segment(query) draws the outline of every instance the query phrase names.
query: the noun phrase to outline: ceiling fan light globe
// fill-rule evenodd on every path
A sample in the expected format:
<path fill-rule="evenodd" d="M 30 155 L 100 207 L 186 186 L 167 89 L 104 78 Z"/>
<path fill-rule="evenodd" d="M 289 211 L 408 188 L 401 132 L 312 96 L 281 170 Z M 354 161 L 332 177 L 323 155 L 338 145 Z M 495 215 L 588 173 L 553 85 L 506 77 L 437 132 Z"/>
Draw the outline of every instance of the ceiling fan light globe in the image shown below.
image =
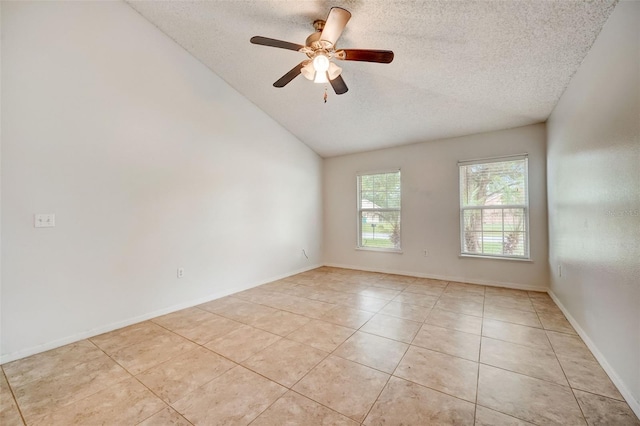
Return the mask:
<path fill-rule="evenodd" d="M 314 57 L 313 61 L 313 65 L 315 70 L 320 73 L 324 73 L 328 70 L 330 66 L 330 62 L 328 57 L 324 54 L 323 53 L 319 53 Z"/>
<path fill-rule="evenodd" d="M 332 62 L 331 61 L 328 71 L 330 81 L 331 80 L 333 80 L 338 77 L 341 73 L 342 69 Z"/>
<path fill-rule="evenodd" d="M 313 81 L 314 80 L 315 72 L 312 61 L 308 61 L 310 62 L 301 69 L 301 74 L 307 79 L 311 81 Z"/>
<path fill-rule="evenodd" d="M 328 80 L 326 74 L 327 74 L 325 70 L 325 72 L 322 72 L 316 71 L 315 76 L 314 83 L 328 83 Z"/>

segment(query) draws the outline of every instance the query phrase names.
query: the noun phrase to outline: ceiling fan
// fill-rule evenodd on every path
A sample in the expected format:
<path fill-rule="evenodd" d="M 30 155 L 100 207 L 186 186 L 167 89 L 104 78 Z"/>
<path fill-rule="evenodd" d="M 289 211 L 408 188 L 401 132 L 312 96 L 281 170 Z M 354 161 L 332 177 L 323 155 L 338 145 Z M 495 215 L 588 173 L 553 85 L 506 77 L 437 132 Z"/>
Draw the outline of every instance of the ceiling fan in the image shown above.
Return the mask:
<path fill-rule="evenodd" d="M 394 52 L 386 50 L 344 49 L 336 50 L 336 43 L 347 23 L 351 17 L 351 13 L 343 8 L 332 7 L 326 20 L 316 20 L 313 24 L 315 31 L 307 38 L 304 46 L 299 44 L 259 36 L 255 36 L 250 39 L 251 43 L 261 45 L 303 52 L 308 58 L 297 65 L 275 82 L 272 86 L 280 88 L 285 86 L 301 73 L 306 78 L 317 83 L 330 83 L 336 94 L 340 95 L 345 93 L 349 90 L 341 76 L 342 69 L 332 62 L 331 59 L 385 63 L 391 63 L 394 57 Z"/>

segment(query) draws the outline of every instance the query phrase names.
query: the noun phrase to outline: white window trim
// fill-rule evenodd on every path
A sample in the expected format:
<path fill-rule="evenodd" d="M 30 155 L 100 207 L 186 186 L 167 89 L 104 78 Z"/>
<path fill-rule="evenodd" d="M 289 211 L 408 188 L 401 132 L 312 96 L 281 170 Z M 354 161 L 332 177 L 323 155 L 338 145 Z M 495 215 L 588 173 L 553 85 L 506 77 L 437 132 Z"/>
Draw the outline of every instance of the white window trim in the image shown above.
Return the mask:
<path fill-rule="evenodd" d="M 495 259 L 504 260 L 532 261 L 530 247 L 529 206 L 529 180 L 528 153 L 523 154 L 458 161 L 458 181 L 459 203 L 459 226 L 460 252 L 459 257 L 464 258 Z M 496 162 L 516 161 L 519 160 L 525 160 L 525 169 L 524 176 L 526 192 L 525 203 L 521 205 L 487 206 L 464 207 L 463 204 L 460 177 L 460 167 L 469 165 L 480 164 L 486 164 Z M 525 252 L 524 256 L 495 255 L 484 253 L 478 253 L 478 254 L 466 252 L 464 248 L 464 210 L 503 209 L 524 208 L 525 244 L 524 243 Z"/>
<path fill-rule="evenodd" d="M 400 168 L 394 168 L 390 169 L 386 169 L 361 172 L 356 172 L 356 228 L 357 230 L 355 250 L 389 253 L 402 254 L 402 243 L 403 239 L 402 235 L 403 231 L 402 222 L 402 174 Z M 400 214 L 400 248 L 367 247 L 362 245 L 361 237 L 362 235 L 361 211 L 398 211 Z M 370 175 L 390 173 L 395 173 L 400 172 L 400 186 L 401 190 L 400 205 L 400 209 L 361 209 L 361 189 L 360 180 L 361 176 Z"/>

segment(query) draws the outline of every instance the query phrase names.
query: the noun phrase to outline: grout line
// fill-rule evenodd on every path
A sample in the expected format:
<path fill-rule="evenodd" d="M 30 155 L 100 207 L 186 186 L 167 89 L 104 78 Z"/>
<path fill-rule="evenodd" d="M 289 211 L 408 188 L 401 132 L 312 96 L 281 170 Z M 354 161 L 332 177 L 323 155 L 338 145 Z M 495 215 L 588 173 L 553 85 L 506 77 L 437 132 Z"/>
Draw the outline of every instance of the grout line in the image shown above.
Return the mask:
<path fill-rule="evenodd" d="M 407 290 L 417 281 L 405 282 L 395 282 L 398 287 L 394 288 L 381 287 L 373 284 L 366 284 L 358 282 L 349 282 L 349 275 L 345 273 L 344 277 L 338 278 L 334 276 L 329 279 L 328 284 L 338 283 L 343 284 L 364 285 L 364 287 L 357 292 L 353 293 L 336 290 L 329 288 L 310 286 L 299 284 L 295 286 L 277 290 L 265 289 L 273 293 L 275 297 L 284 296 L 321 303 L 328 305 L 332 305 L 328 310 L 320 315 L 321 316 L 334 309 L 341 307 L 362 310 L 353 306 L 353 304 L 347 305 L 346 302 L 328 302 L 324 300 L 314 299 L 307 296 L 302 296 L 286 293 L 290 290 L 303 286 L 308 289 L 308 295 L 313 295 L 315 291 L 321 294 L 320 290 L 328 290 L 337 295 L 354 295 L 364 297 L 372 297 L 377 300 L 386 301 L 385 305 L 375 312 L 364 310 L 372 316 L 357 328 L 346 327 L 341 324 L 335 324 L 327 320 L 318 318 L 317 316 L 312 317 L 307 315 L 289 311 L 283 308 L 257 302 L 232 295 L 227 296 L 240 300 L 245 303 L 268 307 L 276 311 L 290 312 L 296 315 L 303 316 L 312 320 L 321 321 L 325 323 L 347 328 L 353 330 L 351 334 L 332 350 L 326 353 L 324 357 L 316 363 L 291 386 L 286 386 L 279 383 L 275 380 L 271 379 L 252 369 L 221 354 L 205 346 L 212 341 L 201 344 L 177 332 L 172 330 L 161 324 L 154 322 L 155 317 L 136 324 L 141 324 L 148 322 L 192 343 L 234 364 L 231 368 L 218 375 L 200 386 L 192 392 L 219 378 L 231 370 L 239 366 L 247 369 L 271 382 L 276 383 L 286 389 L 284 393 L 277 398 L 250 422 L 252 423 L 271 407 L 274 404 L 290 391 L 300 395 L 305 398 L 312 400 L 309 396 L 303 395 L 292 389 L 301 381 L 331 356 L 337 357 L 347 361 L 388 375 L 387 381 L 380 391 L 362 420 L 361 424 L 369 415 L 382 394 L 388 387 L 391 377 L 395 377 L 417 385 L 469 403 L 471 402 L 461 398 L 407 379 L 394 375 L 412 346 L 416 348 L 422 348 L 421 346 L 415 345 L 413 343 L 420 330 L 425 323 L 431 326 L 442 328 L 449 331 L 465 333 L 477 336 L 475 333 L 469 333 L 451 328 L 433 324 L 426 323 L 430 316 L 439 301 L 447 295 L 446 290 L 451 288 L 451 282 L 447 282 L 437 297 L 427 293 L 427 296 L 432 297 L 436 300 L 431 308 L 407 303 L 409 305 L 429 311 L 422 322 L 418 322 L 403 318 L 390 316 L 399 320 L 415 322 L 421 326 L 413 336 L 410 343 L 404 342 L 384 336 L 382 336 L 364 331 L 361 329 L 375 317 L 379 315 L 382 309 L 402 294 L 418 294 L 422 295 L 424 293 L 413 293 Z M 336 351 L 358 332 L 364 333 L 387 339 L 405 344 L 406 348 L 400 360 L 396 365 L 391 374 L 374 367 L 336 355 Z M 565 386 L 560 384 L 526 374 L 487 364 L 480 362 L 480 358 L 482 351 L 482 340 L 485 338 L 493 339 L 493 337 L 484 336 L 484 325 L 487 289 L 486 286 L 482 286 L 482 315 L 478 317 L 474 315 L 443 309 L 444 311 L 454 313 L 457 315 L 464 315 L 476 318 L 481 318 L 480 344 L 478 355 L 478 360 L 474 361 L 451 354 L 428 348 L 423 348 L 424 349 L 451 356 L 471 362 L 476 362 L 478 366 L 474 412 L 474 423 L 478 405 L 480 365 L 487 365 L 501 370 L 506 371 L 523 376 L 536 379 L 560 386 Z M 56 411 L 85 399 L 122 382 L 132 377 L 146 389 L 161 400 L 166 406 L 173 409 L 172 405 L 168 403 L 161 398 L 152 390 L 139 380 L 137 376 L 149 370 L 170 362 L 187 353 L 197 350 L 197 348 L 181 352 L 174 356 L 160 363 L 141 371 L 135 375 L 108 354 L 94 342 L 89 338 L 85 339 L 97 348 L 116 364 L 120 366 L 130 377 L 82 398 L 58 408 Z M 544 331 L 547 340 L 556 360 L 560 365 L 568 385 L 584 418 L 584 414 L 566 374 L 560 363 L 556 352 L 549 338 L 548 332 L 553 331 L 542 328 L 533 327 L 508 321 L 494 320 L 498 321 Z M 367 290 L 374 290 L 377 289 L 386 292 L 398 292 L 391 300 L 383 299 L 373 296 L 366 296 L 361 293 Z M 244 322 L 247 318 L 243 318 L 240 322 L 236 319 L 226 316 L 226 314 L 214 312 L 195 306 L 196 309 L 237 322 L 243 326 L 249 326 L 261 330 L 260 328 Z M 280 338 L 250 356 L 250 358 L 263 351 L 305 326 L 303 325 L 294 330 L 286 336 L 272 333 L 267 330 L 263 331 L 276 335 Z M 24 417 L 14 393 L 10 385 L 9 386 L 18 410 L 24 422 Z M 314 400 L 319 405 L 348 418 L 349 417 L 319 402 Z M 536 349 L 529 346 L 507 341 L 500 339 L 495 339 L 527 348 Z M 324 350 L 316 348 L 306 343 L 296 341 L 288 339 L 308 347 L 325 352 Z M 226 336 L 239 329 L 235 328 L 212 340 Z M 540 322 L 540 314 L 537 308 L 532 304 L 536 315 Z M 377 280 L 381 280 L 385 279 L 386 275 L 378 274 Z M 155 338 L 154 337 L 150 337 L 141 339 L 141 343 Z M 568 335 L 580 338 L 578 335 L 561 332 L 558 332 Z M 399 286 L 405 286 L 402 290 L 397 289 Z M 124 347 L 139 343 L 138 341 Z M 150 417 L 165 409 L 165 408 L 153 414 Z M 182 396 L 181 398 L 187 396 L 190 392 Z M 502 414 L 514 417 L 507 413 Z M 327 275 L 333 273 L 330 270 Z M 257 289 L 263 286 L 253 287 Z M 528 300 L 532 301 L 530 295 Z M 545 347 L 539 349 L 550 349 Z M 615 401 L 620 400 L 609 398 Z M 397 302 L 401 304 L 407 302 Z M 2 370 L 4 375 L 4 368 Z M 598 394 L 593 395 L 602 396 Z M 312 270 L 306 272 L 312 272 Z"/>
<path fill-rule="evenodd" d="M 4 367 L 0 365 L 0 372 L 1 372 L 8 387 L 14 402 L 19 415 L 24 425 L 28 425 L 25 419 L 19 404 L 16 398 L 15 393 L 8 379 L 4 370 Z"/>

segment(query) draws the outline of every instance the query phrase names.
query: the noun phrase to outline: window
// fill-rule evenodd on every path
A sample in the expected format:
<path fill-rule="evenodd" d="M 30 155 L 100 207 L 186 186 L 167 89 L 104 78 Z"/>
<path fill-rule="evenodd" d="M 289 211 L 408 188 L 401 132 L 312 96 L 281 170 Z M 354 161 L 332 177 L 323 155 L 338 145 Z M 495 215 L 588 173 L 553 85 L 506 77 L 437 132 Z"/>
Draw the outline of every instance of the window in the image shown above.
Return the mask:
<path fill-rule="evenodd" d="M 358 192 L 358 247 L 361 248 L 397 251 L 401 249 L 401 231 L 400 227 L 401 211 L 401 185 L 400 170 L 395 171 L 359 174 L 357 178 Z"/>
<path fill-rule="evenodd" d="M 460 201 L 461 251 L 463 255 L 489 256 L 507 258 L 529 258 L 528 199 L 527 167 L 528 161 L 526 154 L 521 156 L 471 161 L 459 162 Z"/>

